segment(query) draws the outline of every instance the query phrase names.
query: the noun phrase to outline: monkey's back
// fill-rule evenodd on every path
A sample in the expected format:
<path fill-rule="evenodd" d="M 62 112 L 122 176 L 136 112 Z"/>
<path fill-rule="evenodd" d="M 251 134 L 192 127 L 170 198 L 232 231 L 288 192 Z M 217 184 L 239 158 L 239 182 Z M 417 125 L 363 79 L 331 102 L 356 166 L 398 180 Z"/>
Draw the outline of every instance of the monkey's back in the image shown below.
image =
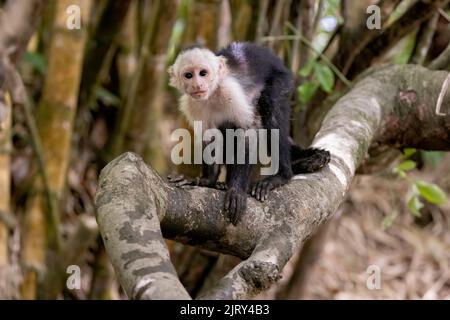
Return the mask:
<path fill-rule="evenodd" d="M 289 78 L 293 81 L 293 77 L 290 71 L 285 66 L 282 60 L 275 55 L 270 49 L 259 45 L 247 42 L 234 42 L 217 52 L 216 55 L 221 55 L 227 58 L 227 63 L 232 74 L 239 78 L 250 78 L 249 80 L 253 83 L 259 85 L 264 85 L 272 77 L 279 75 Z"/>

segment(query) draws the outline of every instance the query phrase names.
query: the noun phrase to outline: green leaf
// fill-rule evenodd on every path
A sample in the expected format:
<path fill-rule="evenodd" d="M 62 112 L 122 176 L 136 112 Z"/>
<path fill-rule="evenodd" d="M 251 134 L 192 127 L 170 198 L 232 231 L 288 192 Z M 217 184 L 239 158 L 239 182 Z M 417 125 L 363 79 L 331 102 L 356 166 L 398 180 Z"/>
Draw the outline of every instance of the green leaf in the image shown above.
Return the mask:
<path fill-rule="evenodd" d="M 298 90 L 299 99 L 302 103 L 306 104 L 307 103 L 311 100 L 318 88 L 318 84 L 313 82 L 307 82 L 298 87 L 297 92 Z"/>
<path fill-rule="evenodd" d="M 408 158 L 409 157 L 415 153 L 416 151 L 416 149 L 414 148 L 407 148 L 403 149 L 403 151 L 404 157 Z"/>
<path fill-rule="evenodd" d="M 309 61 L 308 61 L 306 65 L 301 69 L 300 68 L 299 74 L 300 76 L 305 77 L 309 76 L 311 74 L 315 64 L 316 64 L 316 60 L 314 59 Z"/>
<path fill-rule="evenodd" d="M 405 171 L 403 172 L 409 171 L 416 168 L 417 163 L 411 160 L 407 160 L 405 161 L 404 161 L 397 166 L 397 169 L 400 171 Z"/>
<path fill-rule="evenodd" d="M 26 52 L 24 56 L 25 61 L 26 61 L 32 65 L 34 69 L 36 69 L 39 73 L 44 74 L 45 74 L 46 68 L 46 62 L 44 57 L 42 54 L 33 52 Z"/>
<path fill-rule="evenodd" d="M 327 65 L 320 63 L 316 63 L 314 66 L 315 74 L 319 82 L 321 87 L 325 92 L 330 93 L 332 92 L 334 85 L 335 81 L 335 77 L 333 72 Z"/>
<path fill-rule="evenodd" d="M 407 204 L 409 209 L 413 215 L 419 217 L 421 216 L 420 209 L 424 206 L 417 195 L 415 195 L 411 197 Z"/>
<path fill-rule="evenodd" d="M 429 202 L 434 204 L 441 205 L 446 203 L 447 199 L 446 195 L 442 189 L 438 186 L 434 184 L 419 180 L 419 181 L 414 182 L 421 196 Z"/>

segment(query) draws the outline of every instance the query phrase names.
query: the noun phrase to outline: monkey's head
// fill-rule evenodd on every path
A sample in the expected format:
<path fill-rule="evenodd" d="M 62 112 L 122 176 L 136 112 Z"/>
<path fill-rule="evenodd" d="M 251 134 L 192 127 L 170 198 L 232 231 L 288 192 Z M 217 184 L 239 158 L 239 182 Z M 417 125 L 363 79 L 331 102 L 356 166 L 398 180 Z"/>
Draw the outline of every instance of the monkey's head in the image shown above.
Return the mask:
<path fill-rule="evenodd" d="M 193 48 L 181 52 L 173 65 L 169 67 L 168 71 L 170 78 L 170 85 L 181 92 L 189 95 L 193 98 L 199 100 L 207 100 L 216 89 L 220 83 L 228 75 L 228 69 L 226 63 L 226 58 L 222 56 L 217 56 L 208 49 L 200 48 Z"/>

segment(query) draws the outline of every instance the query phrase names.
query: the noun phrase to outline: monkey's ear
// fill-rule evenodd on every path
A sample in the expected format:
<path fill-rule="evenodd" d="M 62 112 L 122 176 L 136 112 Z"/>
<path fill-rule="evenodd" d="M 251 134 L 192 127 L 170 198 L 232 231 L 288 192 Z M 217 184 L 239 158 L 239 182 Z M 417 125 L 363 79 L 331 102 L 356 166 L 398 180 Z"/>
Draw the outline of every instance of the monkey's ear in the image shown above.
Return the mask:
<path fill-rule="evenodd" d="M 174 71 L 173 64 L 171 67 L 170 65 L 167 69 L 167 71 L 170 77 L 173 75 Z"/>
<path fill-rule="evenodd" d="M 173 66 L 169 66 L 171 67 L 168 67 L 167 71 L 169 75 L 169 85 L 173 87 L 178 88 L 178 81 L 174 71 L 174 67 Z"/>
<path fill-rule="evenodd" d="M 220 79 L 224 79 L 229 73 L 229 70 L 227 64 L 227 59 L 223 56 L 218 56 L 219 62 L 218 74 Z"/>

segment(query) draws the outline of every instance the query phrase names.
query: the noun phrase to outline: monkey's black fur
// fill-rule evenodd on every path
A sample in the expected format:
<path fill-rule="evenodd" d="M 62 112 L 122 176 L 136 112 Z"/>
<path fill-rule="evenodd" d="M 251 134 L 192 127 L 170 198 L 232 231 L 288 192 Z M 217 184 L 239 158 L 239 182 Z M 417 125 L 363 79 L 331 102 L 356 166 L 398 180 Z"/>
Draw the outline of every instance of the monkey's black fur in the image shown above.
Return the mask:
<path fill-rule="evenodd" d="M 270 129 L 279 129 L 279 170 L 277 174 L 265 178 L 257 182 L 250 190 L 251 195 L 262 201 L 266 199 L 270 190 L 285 184 L 296 174 L 314 172 L 325 166 L 330 161 L 330 155 L 328 151 L 313 148 L 303 149 L 293 144 L 289 136 L 290 120 L 290 97 L 294 89 L 294 83 L 293 76 L 280 59 L 267 48 L 249 43 L 233 43 L 215 54 L 227 57 L 227 64 L 232 75 L 237 79 L 247 92 L 260 92 L 255 95 L 256 110 L 261 119 L 261 127 L 268 130 L 268 150 L 270 150 Z M 246 164 L 226 164 L 227 173 L 226 184 L 228 190 L 225 199 L 225 208 L 232 223 L 235 225 L 245 211 L 247 194 L 252 170 L 255 165 L 248 164 L 248 148 L 246 148 Z M 202 176 L 197 182 L 198 185 L 212 187 L 216 186 L 219 173 L 219 166 L 204 164 Z M 236 124 L 228 122 L 218 126 L 224 137 L 226 129 L 237 129 Z"/>

